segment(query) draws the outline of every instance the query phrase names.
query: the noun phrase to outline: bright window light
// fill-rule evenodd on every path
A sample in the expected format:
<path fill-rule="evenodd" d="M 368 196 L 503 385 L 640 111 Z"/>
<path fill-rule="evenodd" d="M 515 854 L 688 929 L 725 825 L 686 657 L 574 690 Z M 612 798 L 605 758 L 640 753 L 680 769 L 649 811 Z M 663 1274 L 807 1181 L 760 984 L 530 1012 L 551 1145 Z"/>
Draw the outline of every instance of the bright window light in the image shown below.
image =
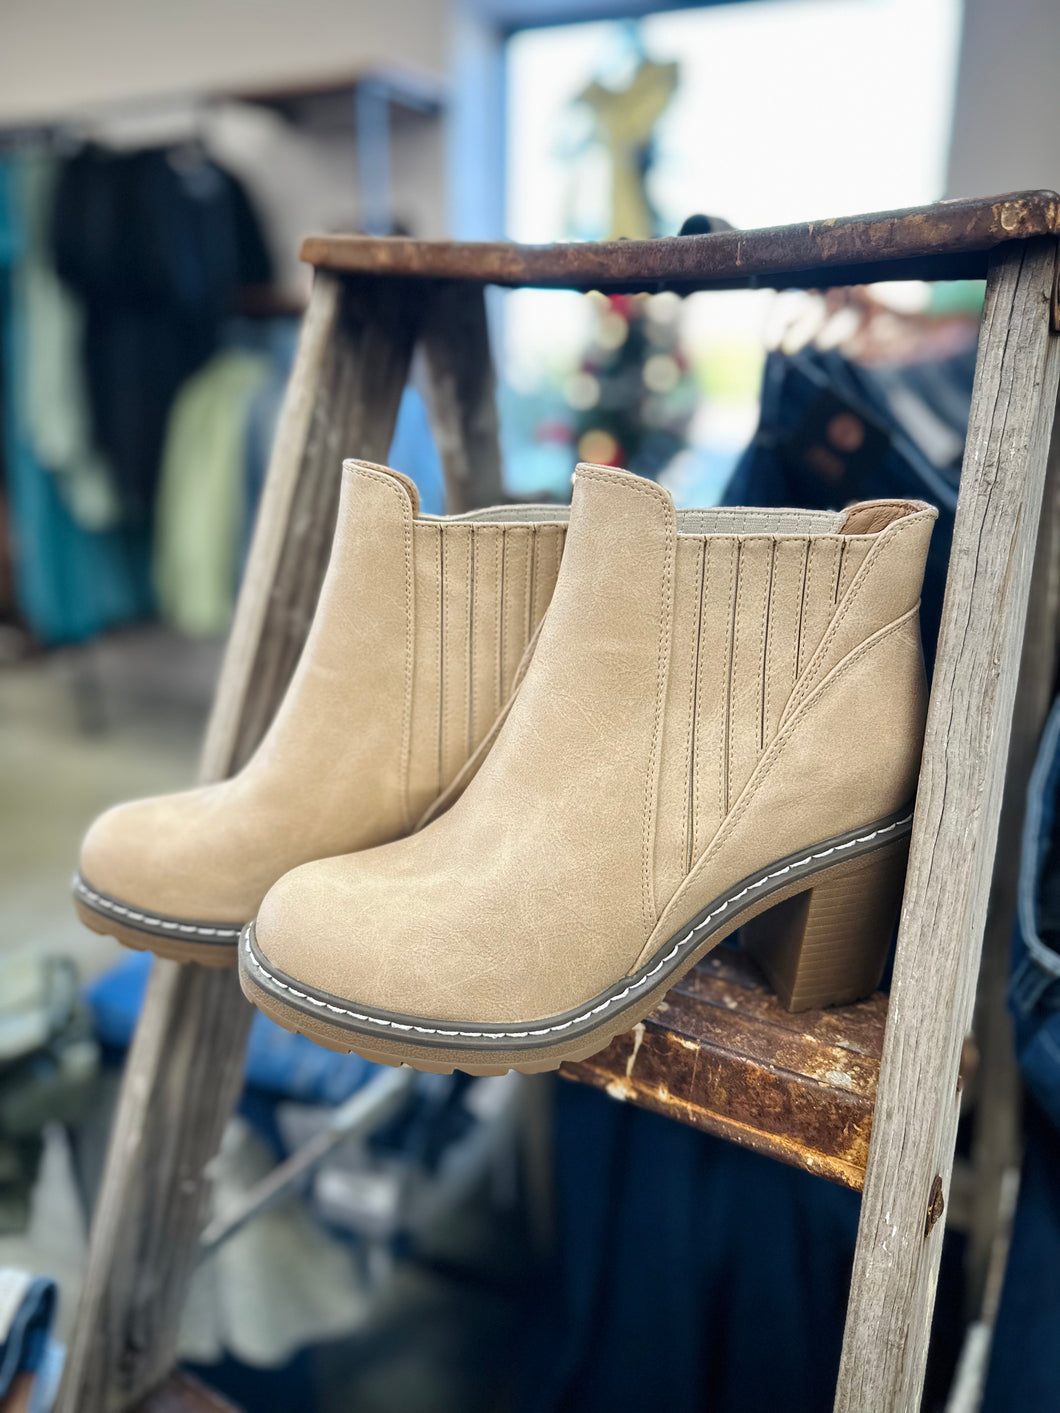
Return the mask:
<path fill-rule="evenodd" d="M 530 243 L 603 238 L 610 226 L 610 165 L 587 110 L 575 100 L 594 80 L 622 91 L 640 58 L 679 63 L 679 86 L 654 131 L 654 158 L 646 187 L 662 233 L 673 235 L 692 212 L 717 215 L 744 229 L 931 203 L 944 191 L 963 0 L 752 0 L 651 15 L 635 26 L 617 22 L 589 23 L 517 32 L 508 45 L 507 224 L 509 237 Z M 577 401 L 577 374 L 594 318 L 587 300 L 564 292 L 518 291 L 505 297 L 503 358 L 507 474 L 512 490 L 565 489 L 573 452 L 563 433 Z M 677 497 L 703 503 L 717 495 L 755 427 L 765 334 L 777 314 L 777 296 L 764 292 L 694 295 L 681 306 L 681 343 L 702 396 L 689 433 L 689 453 L 669 481 Z M 913 306 L 926 297 L 926 287 L 903 286 L 894 301 Z"/>
<path fill-rule="evenodd" d="M 670 235 L 691 211 L 706 211 L 748 228 L 931 202 L 944 186 L 961 18 L 960 0 L 758 0 L 649 16 L 639 26 L 645 50 L 655 59 L 677 59 L 681 66 L 680 88 L 657 129 L 657 160 L 649 186 Z M 571 238 L 570 216 L 583 183 L 606 200 L 607 172 L 597 152 L 570 166 L 578 119 L 570 100 L 595 76 L 613 48 L 616 25 L 596 23 L 521 32 L 509 44 L 509 98 L 508 225 L 511 238 L 532 242 Z"/>

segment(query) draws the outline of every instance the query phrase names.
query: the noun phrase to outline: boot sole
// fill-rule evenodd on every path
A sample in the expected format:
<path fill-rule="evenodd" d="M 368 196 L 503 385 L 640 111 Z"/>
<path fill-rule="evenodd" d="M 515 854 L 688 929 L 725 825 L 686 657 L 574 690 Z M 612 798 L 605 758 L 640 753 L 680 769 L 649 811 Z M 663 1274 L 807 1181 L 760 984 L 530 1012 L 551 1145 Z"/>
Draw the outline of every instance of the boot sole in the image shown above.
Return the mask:
<path fill-rule="evenodd" d="M 535 1022 L 489 1025 L 432 1020 L 373 1009 L 355 1010 L 350 1002 L 309 986 L 271 966 L 257 948 L 253 922 L 244 929 L 239 947 L 239 980 L 246 997 L 276 1023 L 334 1051 L 355 1052 L 370 1061 L 435 1073 L 502 1074 L 513 1069 L 529 1074 L 593 1056 L 646 1017 L 688 970 L 731 934 L 766 913 L 774 913 L 748 932 L 745 942 L 790 1010 L 849 1003 L 872 993 L 879 984 L 900 901 L 913 812 L 908 811 L 784 858 L 735 885 L 669 938 L 643 966 L 589 1002 L 563 1014 Z"/>
<path fill-rule="evenodd" d="M 215 968 L 231 968 L 237 964 L 239 927 L 233 924 L 215 924 L 196 922 L 186 919 L 151 914 L 94 889 L 80 874 L 75 874 L 72 884 L 74 906 L 82 923 L 96 933 L 113 937 L 127 948 L 152 952 L 163 959 Z"/>

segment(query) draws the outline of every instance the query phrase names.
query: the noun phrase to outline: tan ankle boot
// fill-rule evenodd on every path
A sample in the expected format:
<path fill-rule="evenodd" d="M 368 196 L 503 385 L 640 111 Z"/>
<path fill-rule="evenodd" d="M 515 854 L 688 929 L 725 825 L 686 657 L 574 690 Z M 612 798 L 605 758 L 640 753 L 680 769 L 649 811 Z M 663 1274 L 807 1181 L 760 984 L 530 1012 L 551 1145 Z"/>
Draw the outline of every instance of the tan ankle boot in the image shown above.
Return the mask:
<path fill-rule="evenodd" d="M 219 784 L 122 805 L 99 817 L 85 839 L 74 889 L 77 910 L 88 927 L 173 959 L 234 966 L 239 929 L 254 915 L 269 886 L 298 863 L 381 844 L 405 834 L 449 785 L 490 729 L 512 689 L 526 649 L 550 599 L 562 554 L 566 509 L 523 506 L 486 510 L 450 518 L 420 516 L 414 483 L 394 471 L 354 461 L 345 463 L 338 522 L 331 558 L 306 648 L 278 714 L 254 756 L 238 775 Z"/>
<path fill-rule="evenodd" d="M 454 807 L 423 830 L 385 848 L 299 867 L 272 887 L 240 947 L 241 980 L 246 994 L 273 1018 L 328 1045 L 426 1069 L 538 1070 L 593 1053 L 643 1017 L 694 962 L 730 933 L 768 910 L 750 941 L 786 1001 L 796 1006 L 829 1004 L 871 991 L 878 981 L 897 906 L 922 740 L 926 698 L 917 604 L 935 510 L 914 502 L 871 502 L 837 513 L 727 509 L 676 513 L 665 490 L 623 472 L 579 467 L 562 574 L 522 687 L 490 753 Z"/>

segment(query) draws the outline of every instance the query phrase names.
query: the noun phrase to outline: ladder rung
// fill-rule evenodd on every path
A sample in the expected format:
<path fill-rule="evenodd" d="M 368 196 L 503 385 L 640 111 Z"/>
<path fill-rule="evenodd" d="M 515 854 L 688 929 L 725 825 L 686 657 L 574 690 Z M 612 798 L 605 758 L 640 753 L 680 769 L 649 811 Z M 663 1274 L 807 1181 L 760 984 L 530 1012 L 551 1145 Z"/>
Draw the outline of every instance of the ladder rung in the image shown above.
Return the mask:
<path fill-rule="evenodd" d="M 863 1186 L 888 999 L 882 992 L 851 1006 L 792 1014 L 783 1008 L 750 960 L 731 948 L 720 948 L 694 967 L 640 1027 L 615 1039 L 607 1049 L 585 1061 L 563 1066 L 563 1076 L 603 1089 L 614 1098 L 634 1103 L 857 1190 Z"/>
<path fill-rule="evenodd" d="M 1050 191 L 1026 191 L 985 198 L 940 202 L 927 206 L 771 228 L 641 240 L 572 243 L 537 246 L 506 242 L 468 242 L 343 235 L 312 235 L 302 243 L 301 258 L 318 268 L 355 275 L 464 280 L 518 287 L 625 290 L 728 288 L 752 285 L 777 287 L 839 285 L 889 278 L 949 279 L 986 277 L 988 252 L 1005 242 L 1055 234 L 1060 224 L 1060 198 Z"/>

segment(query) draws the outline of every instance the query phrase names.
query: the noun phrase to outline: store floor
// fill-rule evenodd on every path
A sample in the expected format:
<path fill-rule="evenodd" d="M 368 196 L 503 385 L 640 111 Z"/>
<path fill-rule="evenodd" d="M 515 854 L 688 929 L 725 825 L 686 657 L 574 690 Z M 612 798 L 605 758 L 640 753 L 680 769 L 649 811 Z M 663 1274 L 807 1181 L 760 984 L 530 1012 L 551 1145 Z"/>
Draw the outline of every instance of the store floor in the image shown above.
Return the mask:
<path fill-rule="evenodd" d="M 80 837 L 97 812 L 117 801 L 191 784 L 220 655 L 220 645 L 188 643 L 156 628 L 144 628 L 0 669 L 0 954 L 25 948 L 69 955 L 86 981 L 126 954 L 116 943 L 82 928 L 70 905 L 69 884 Z M 356 1404 L 373 1413 L 464 1413 L 495 1406 L 494 1392 L 504 1377 L 518 1318 L 514 1296 L 497 1294 L 509 1266 L 518 1270 L 520 1237 L 508 1221 L 498 1228 L 485 1207 L 447 1226 L 442 1271 L 434 1264 L 403 1264 L 360 1335 L 315 1351 L 302 1366 L 324 1413 Z M 0 1263 L 53 1275 L 60 1287 L 59 1338 L 67 1337 L 83 1268 L 85 1233 L 64 1132 L 49 1133 L 29 1232 L 0 1238 Z M 285 1375 L 235 1371 L 228 1364 L 215 1372 L 249 1410 L 273 1407 Z"/>
<path fill-rule="evenodd" d="M 95 815 L 115 801 L 183 786 L 192 781 L 219 652 L 217 645 L 188 643 L 154 628 L 107 638 L 92 646 L 44 655 L 0 672 L 0 935 L 0 952 L 28 946 L 72 955 L 86 979 L 117 957 L 118 945 L 81 927 L 70 904 L 69 883 L 81 836 Z"/>
<path fill-rule="evenodd" d="M 155 628 L 108 637 L 90 646 L 44 654 L 0 671 L 0 954 L 26 949 L 72 957 L 85 981 L 111 965 L 123 952 L 116 942 L 88 931 L 78 921 L 70 904 L 69 883 L 83 831 L 99 811 L 119 799 L 179 787 L 193 779 L 200 735 L 219 658 L 217 644 L 189 644 Z M 68 1333 L 84 1255 L 84 1222 L 73 1184 L 68 1147 L 61 1129 L 48 1132 L 30 1229 L 25 1234 L 0 1237 L 0 1264 L 51 1274 L 60 1287 L 59 1336 Z"/>

